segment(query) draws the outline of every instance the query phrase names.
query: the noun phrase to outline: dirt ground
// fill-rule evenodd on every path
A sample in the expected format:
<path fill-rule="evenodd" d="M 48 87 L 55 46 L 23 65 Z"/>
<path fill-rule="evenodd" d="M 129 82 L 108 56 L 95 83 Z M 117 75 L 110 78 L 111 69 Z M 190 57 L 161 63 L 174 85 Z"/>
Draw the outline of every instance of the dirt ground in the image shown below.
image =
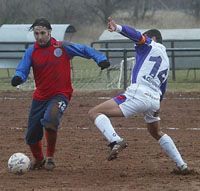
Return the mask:
<path fill-rule="evenodd" d="M 160 116 L 161 118 L 161 126 L 164 132 L 171 136 L 189 166 L 197 172 L 189 175 L 176 175 L 172 173 L 175 165 L 163 152 L 157 142 L 148 133 L 143 122 L 143 116 L 133 117 L 129 119 L 117 118 L 113 118 L 112 120 L 117 132 L 127 140 L 128 144 L 128 148 L 121 153 L 118 159 L 111 161 L 106 161 L 108 149 L 107 143 L 101 134 L 89 120 L 87 116 L 88 110 L 93 106 L 104 101 L 110 97 L 114 96 L 117 92 L 95 92 L 85 93 L 75 92 L 69 107 L 63 118 L 61 128 L 58 134 L 58 140 L 55 158 L 57 167 L 54 171 L 50 172 L 43 169 L 35 171 L 31 171 L 21 176 L 9 173 L 7 169 L 7 162 L 9 157 L 16 152 L 21 152 L 25 153 L 31 158 L 31 154 L 27 146 L 24 142 L 24 133 L 26 128 L 28 112 L 30 107 L 32 92 L 0 92 L 0 163 L 0 190 L 18 190 L 28 190 L 37 191 L 41 190 L 52 191 L 68 190 L 73 191 L 127 191 L 131 190 L 138 191 L 196 191 L 200 190 L 200 106 L 200 93 L 167 93 L 166 98 L 162 103 Z"/>

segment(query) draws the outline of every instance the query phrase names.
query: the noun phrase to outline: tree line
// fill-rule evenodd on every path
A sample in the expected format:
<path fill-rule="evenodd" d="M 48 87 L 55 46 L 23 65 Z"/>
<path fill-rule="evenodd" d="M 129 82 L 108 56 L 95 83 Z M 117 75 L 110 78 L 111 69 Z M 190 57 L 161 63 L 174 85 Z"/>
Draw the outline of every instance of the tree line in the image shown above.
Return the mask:
<path fill-rule="evenodd" d="M 144 19 L 148 12 L 153 16 L 157 10 L 177 10 L 182 11 L 199 19 L 200 11 L 200 0 L 159 0 L 93 0 L 29 0 L 0 0 L 0 24 L 11 23 L 15 24 L 26 23 L 32 23 L 34 19 L 40 17 L 44 17 L 49 19 L 51 23 L 68 23 L 72 24 L 77 27 L 81 27 L 84 25 L 89 25 L 93 23 L 102 24 L 106 25 L 107 20 L 108 16 L 114 15 L 118 13 L 119 18 L 121 13 L 125 12 L 129 13 L 126 19 L 141 21 L 140 20 Z"/>

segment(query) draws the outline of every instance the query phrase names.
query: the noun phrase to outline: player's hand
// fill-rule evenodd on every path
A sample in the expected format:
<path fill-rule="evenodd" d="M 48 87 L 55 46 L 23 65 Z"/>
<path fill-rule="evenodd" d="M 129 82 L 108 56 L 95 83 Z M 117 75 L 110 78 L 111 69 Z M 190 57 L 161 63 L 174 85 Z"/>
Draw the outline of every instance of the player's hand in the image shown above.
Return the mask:
<path fill-rule="evenodd" d="M 19 85 L 23 82 L 22 78 L 18 76 L 14 76 L 11 81 L 11 85 L 15 87 L 18 85 Z"/>
<path fill-rule="evenodd" d="M 111 18 L 113 17 L 109 17 L 108 20 L 108 22 L 107 27 L 110 32 L 116 31 L 117 27 L 117 25 L 113 19 Z"/>
<path fill-rule="evenodd" d="M 100 70 L 104 70 L 104 69 L 109 67 L 110 66 L 110 62 L 106 60 L 101 62 L 97 65 L 102 69 Z"/>

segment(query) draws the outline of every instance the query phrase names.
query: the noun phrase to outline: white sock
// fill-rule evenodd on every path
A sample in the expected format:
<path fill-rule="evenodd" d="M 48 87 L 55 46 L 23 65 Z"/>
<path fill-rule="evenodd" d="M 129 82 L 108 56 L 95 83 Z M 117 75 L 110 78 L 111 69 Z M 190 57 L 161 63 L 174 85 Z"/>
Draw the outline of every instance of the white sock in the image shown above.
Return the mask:
<path fill-rule="evenodd" d="M 102 114 L 100 115 L 96 118 L 94 122 L 97 127 L 102 133 L 110 143 L 115 141 L 118 142 L 121 140 L 122 140 L 115 131 L 111 123 L 109 118 L 106 115 Z"/>
<path fill-rule="evenodd" d="M 175 162 L 178 167 L 180 167 L 184 164 L 186 164 L 183 160 L 173 141 L 167 134 L 164 134 L 159 140 L 160 145 L 162 148 L 171 159 Z"/>

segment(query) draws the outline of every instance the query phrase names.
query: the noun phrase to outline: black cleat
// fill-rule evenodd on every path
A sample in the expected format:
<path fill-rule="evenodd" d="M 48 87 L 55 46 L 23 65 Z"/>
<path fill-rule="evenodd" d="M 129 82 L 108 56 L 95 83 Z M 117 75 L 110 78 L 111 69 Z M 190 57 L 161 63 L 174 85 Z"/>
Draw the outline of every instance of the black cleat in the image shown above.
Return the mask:
<path fill-rule="evenodd" d="M 111 150 L 107 159 L 109 160 L 107 161 L 110 161 L 116 159 L 118 155 L 118 153 L 125 149 L 128 145 L 123 139 L 121 141 L 117 142 L 115 141 L 111 143 L 108 145 L 111 149 Z"/>

